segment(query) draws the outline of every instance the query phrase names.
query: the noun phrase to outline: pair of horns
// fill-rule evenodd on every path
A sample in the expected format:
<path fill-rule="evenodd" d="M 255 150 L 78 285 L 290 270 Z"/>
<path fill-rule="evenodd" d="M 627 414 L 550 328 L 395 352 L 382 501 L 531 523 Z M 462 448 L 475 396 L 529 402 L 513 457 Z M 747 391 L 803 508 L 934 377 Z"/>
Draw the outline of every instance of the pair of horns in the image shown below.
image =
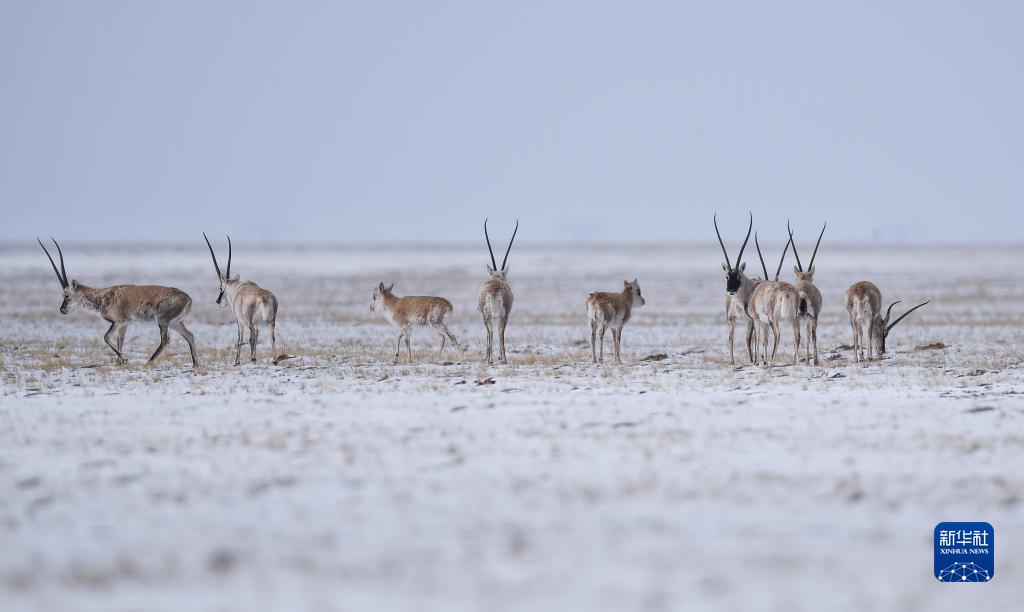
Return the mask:
<path fill-rule="evenodd" d="M 229 255 L 227 264 L 226 273 L 222 275 L 212 246 L 204 231 L 203 235 L 209 249 L 218 277 L 230 278 L 230 271 L 232 255 L 232 248 L 230 236 L 227 237 L 229 248 Z"/>
<path fill-rule="evenodd" d="M 915 310 L 931 302 L 928 300 L 910 309 L 904 313 L 891 324 L 888 323 L 892 308 L 897 304 L 902 302 L 896 301 L 890 304 L 883 320 L 885 325 L 884 334 L 887 336 L 892 328 Z"/>
<path fill-rule="evenodd" d="M 785 258 L 789 247 L 792 242 L 792 234 L 786 244 L 775 275 L 774 280 L 778 281 Z M 768 278 L 768 272 L 760 249 L 756 232 L 755 234 L 755 244 L 765 277 L 766 281 Z M 795 245 L 794 250 L 795 252 Z"/>
<path fill-rule="evenodd" d="M 717 213 L 715 214 L 713 219 L 716 233 L 725 257 L 727 266 L 730 271 L 738 269 L 741 263 L 743 252 L 747 243 L 748 243 L 752 229 L 752 211 L 750 214 L 750 221 L 748 227 L 748 231 L 745 239 L 737 257 L 736 265 L 734 268 L 729 259 L 728 254 L 717 225 Z"/>
<path fill-rule="evenodd" d="M 37 241 L 43 249 L 47 256 L 57 276 L 62 288 L 66 288 L 69 286 L 62 252 L 60 246 L 52 236 L 51 239 L 58 250 L 60 262 L 60 268 L 59 271 L 56 264 L 46 248 L 37 236 Z"/>
<path fill-rule="evenodd" d="M 787 219 L 787 228 L 790 238 L 790 243 L 792 244 L 797 263 L 798 268 L 801 272 L 805 271 L 799 257 L 793 236 L 793 233 L 790 227 L 789 221 Z M 815 257 L 826 227 L 827 227 L 827 221 L 823 226 L 815 247 L 807 269 L 810 270 L 813 266 Z"/>
<path fill-rule="evenodd" d="M 485 217 L 484 231 L 485 229 L 485 236 L 492 263 L 492 268 L 494 271 L 505 270 L 508 257 L 518 229 L 518 220 L 516 220 L 516 225 L 508 246 L 501 268 L 497 267 L 490 241 L 487 229 L 487 220 Z"/>

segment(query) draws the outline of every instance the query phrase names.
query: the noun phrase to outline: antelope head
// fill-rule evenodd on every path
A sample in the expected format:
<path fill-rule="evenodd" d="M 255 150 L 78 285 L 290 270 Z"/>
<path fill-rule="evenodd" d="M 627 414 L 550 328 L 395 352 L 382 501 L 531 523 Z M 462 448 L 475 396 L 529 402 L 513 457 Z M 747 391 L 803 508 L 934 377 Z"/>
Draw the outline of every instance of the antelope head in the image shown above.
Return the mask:
<path fill-rule="evenodd" d="M 488 248 L 491 260 L 491 265 L 486 267 L 492 280 L 506 281 L 508 269 L 507 264 L 507 260 L 518 229 L 518 219 L 516 225 L 508 246 L 502 265 L 498 269 L 489 238 L 487 227 L 487 219 L 485 219 L 484 227 L 485 233 L 485 238 Z"/>
<path fill-rule="evenodd" d="M 631 305 L 633 307 L 639 307 L 645 305 L 645 300 L 642 295 L 640 286 L 637 279 L 631 282 L 624 279 L 624 293 L 630 295 L 632 300 Z"/>
<path fill-rule="evenodd" d="M 789 226 L 789 222 L 787 220 L 787 228 L 790 238 L 790 244 L 792 244 L 797 263 L 794 267 L 794 271 L 797 281 L 802 281 L 813 282 L 813 277 L 815 272 L 814 261 L 822 237 L 828 223 L 824 224 L 813 252 L 812 257 L 806 270 L 803 267 L 798 254 L 792 231 Z"/>
<path fill-rule="evenodd" d="M 884 317 L 875 320 L 879 331 L 874 334 L 872 340 L 879 355 L 884 354 L 886 350 L 886 340 L 892 328 L 914 311 L 930 302 L 930 299 L 910 309 L 890 323 L 891 312 L 893 307 L 901 301 L 896 301 L 890 304 Z"/>
<path fill-rule="evenodd" d="M 742 261 L 742 255 L 751 233 L 752 227 L 752 214 L 751 212 L 747 235 L 739 252 L 735 267 L 732 265 L 717 225 L 717 214 L 714 218 L 714 224 L 717 236 L 722 249 L 725 261 L 721 266 L 726 273 L 726 290 L 729 295 L 735 295 L 740 288 L 742 284 L 745 265 Z"/>
<path fill-rule="evenodd" d="M 68 281 L 63 257 L 61 249 L 55 239 L 51 238 L 58 251 L 60 262 L 60 267 L 59 269 L 43 243 L 37 237 L 37 241 L 46 254 L 61 285 L 63 296 L 63 301 L 60 307 L 61 314 L 67 315 L 78 306 L 76 296 L 79 284 L 76 280 Z"/>
<path fill-rule="evenodd" d="M 226 270 L 222 273 L 211 244 L 204 232 L 203 235 L 209 249 L 219 281 L 219 293 L 215 303 L 224 308 L 228 306 L 228 300 L 225 299 L 225 293 L 229 284 L 237 283 L 239 279 L 238 275 L 232 278 L 230 274 L 231 270 L 232 252 L 231 238 L 227 236 L 229 249 L 229 253 Z"/>
<path fill-rule="evenodd" d="M 383 310 L 384 308 L 384 304 L 385 296 L 390 296 L 394 285 L 393 283 L 385 287 L 385 285 L 381 282 L 375 290 L 373 296 L 370 306 L 370 311 Z"/>

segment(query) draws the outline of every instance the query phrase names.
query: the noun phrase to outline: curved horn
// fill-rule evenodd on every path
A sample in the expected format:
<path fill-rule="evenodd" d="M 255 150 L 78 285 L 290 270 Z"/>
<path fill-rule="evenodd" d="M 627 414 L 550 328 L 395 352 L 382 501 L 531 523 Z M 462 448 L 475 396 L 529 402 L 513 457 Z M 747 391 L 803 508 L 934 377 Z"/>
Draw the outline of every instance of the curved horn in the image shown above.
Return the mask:
<path fill-rule="evenodd" d="M 37 241 L 46 254 L 60 283 L 63 289 L 68 287 L 66 279 L 62 277 L 61 273 L 58 269 L 56 264 L 43 244 L 37 236 Z M 62 268 L 63 266 L 63 258 L 62 260 Z"/>
<path fill-rule="evenodd" d="M 230 236 L 227 236 L 229 247 L 229 256 L 226 269 L 226 279 L 230 279 L 231 275 L 230 274 L 231 270 L 232 254 L 232 246 Z"/>
<path fill-rule="evenodd" d="M 223 276 L 219 267 L 214 251 L 210 242 L 204 231 L 203 235 L 205 239 L 209 249 L 219 279 Z"/>
<path fill-rule="evenodd" d="M 730 271 L 733 269 L 729 258 L 727 252 L 726 248 L 720 234 L 717 224 L 717 214 L 716 212 L 713 219 L 714 221 L 715 230 L 719 241 L 728 267 Z"/>
<path fill-rule="evenodd" d="M 765 278 L 765 280 L 768 280 L 768 275 L 766 266 L 758 243 L 757 235 L 755 232 L 755 246 L 761 263 Z"/>
<path fill-rule="evenodd" d="M 915 310 L 931 302 L 929 300 L 908 310 L 895 321 L 887 326 L 885 330 L 886 336 L 892 328 L 898 323 L 910 314 Z"/>
<path fill-rule="evenodd" d="M 890 317 L 891 311 L 893 307 L 897 304 L 901 303 L 901 301 L 894 301 L 894 302 L 890 304 L 888 308 L 885 316 L 883 319 L 883 323 L 887 323 Z"/>
<path fill-rule="evenodd" d="M 736 267 L 738 269 L 741 263 L 743 252 L 749 240 L 752 228 L 752 211 L 750 214 L 750 219 L 748 227 L 748 231 L 742 246 L 738 254 Z"/>
<path fill-rule="evenodd" d="M 793 246 L 794 254 L 796 258 L 797 262 L 798 269 L 803 273 L 804 269 L 800 261 L 793 237 L 793 233 L 790 227 L 789 221 L 787 219 L 787 228 L 790 238 L 790 242 Z"/>
<path fill-rule="evenodd" d="M 827 227 L 827 221 L 823 226 L 817 242 L 813 254 L 812 252 L 812 257 L 809 263 L 808 269 L 814 266 L 813 265 L 816 254 L 826 227 Z M 795 250 L 795 242 L 794 244 L 794 252 Z"/>
<path fill-rule="evenodd" d="M 786 254 L 790 245 L 792 242 L 792 236 L 787 243 L 784 249 L 775 277 L 775 281 L 777 282 L 785 259 Z"/>
<path fill-rule="evenodd" d="M 504 259 L 503 258 L 502 270 L 505 270 L 506 266 L 507 259 L 509 254 L 517 232 L 518 230 L 518 220 L 516 220 L 516 225 L 508 246 Z"/>
<path fill-rule="evenodd" d="M 487 229 L 487 223 L 488 219 L 485 218 L 484 228 L 485 232 L 485 237 L 490 256 L 492 263 L 492 268 L 494 271 L 498 271 L 492 249 Z"/>

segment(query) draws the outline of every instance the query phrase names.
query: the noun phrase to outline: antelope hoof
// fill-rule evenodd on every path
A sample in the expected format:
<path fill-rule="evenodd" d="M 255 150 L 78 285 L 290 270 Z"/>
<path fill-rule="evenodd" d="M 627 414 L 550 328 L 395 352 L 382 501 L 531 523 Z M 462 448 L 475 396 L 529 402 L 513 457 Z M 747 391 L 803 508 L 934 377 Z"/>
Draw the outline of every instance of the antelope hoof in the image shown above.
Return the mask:
<path fill-rule="evenodd" d="M 240 360 L 238 360 L 236 359 L 233 364 L 233 366 L 240 366 Z"/>

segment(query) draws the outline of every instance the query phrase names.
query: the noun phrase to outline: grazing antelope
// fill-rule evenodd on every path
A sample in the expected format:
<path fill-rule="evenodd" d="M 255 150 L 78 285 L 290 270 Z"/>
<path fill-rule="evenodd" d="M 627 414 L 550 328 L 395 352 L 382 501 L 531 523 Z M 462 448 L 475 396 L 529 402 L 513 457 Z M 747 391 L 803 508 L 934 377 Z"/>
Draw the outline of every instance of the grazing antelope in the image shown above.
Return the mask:
<path fill-rule="evenodd" d="M 800 331 L 797 317 L 799 298 L 796 288 L 791 284 L 777 281 L 790 243 L 788 240 L 773 281 L 760 282 L 754 289 L 747 306 L 747 311 L 756 328 L 756 332 L 763 346 L 763 363 L 769 366 L 774 365 L 775 356 L 780 340 L 780 328 L 782 324 L 789 323 L 794 337 L 794 364 L 798 361 L 800 338 Z M 755 244 L 766 278 L 768 274 L 758 242 L 757 234 L 755 232 Z M 770 361 L 768 355 L 768 330 L 770 326 L 774 340 Z"/>
<path fill-rule="evenodd" d="M 126 364 L 128 359 L 123 356 L 122 348 L 127 326 L 134 321 L 156 320 L 160 334 L 160 344 L 146 364 L 150 364 L 160 356 L 169 342 L 168 328 L 177 331 L 188 343 L 194 368 L 198 366 L 193 334 L 185 327 L 183 320 L 191 308 L 191 298 L 181 290 L 171 287 L 144 285 L 119 285 L 103 288 L 93 288 L 80 283 L 76 280 L 68 281 L 61 249 L 53 238 L 60 260 L 60 270 L 41 241 L 37 239 L 47 256 L 62 287 L 64 299 L 59 311 L 65 315 L 79 307 L 97 312 L 110 326 L 104 337 L 104 342 L 115 352 L 117 364 Z M 116 335 L 116 343 L 112 340 Z"/>
<path fill-rule="evenodd" d="M 505 345 L 505 330 L 512 307 L 513 301 L 513 294 L 507 279 L 507 259 L 518 229 L 518 220 L 511 238 L 501 268 L 497 267 L 487 230 L 487 219 L 484 226 L 486 240 L 492 264 L 487 267 L 489 278 L 480 287 L 478 291 L 478 308 L 482 316 L 487 332 L 487 362 L 493 365 L 493 346 L 494 328 L 497 328 L 499 351 L 499 359 L 501 363 L 507 364 Z"/>
<path fill-rule="evenodd" d="M 731 263 L 728 254 L 717 225 L 717 215 L 713 218 L 716 233 L 726 261 L 721 265 L 726 274 L 726 292 L 725 305 L 728 327 L 728 339 L 730 359 L 730 364 L 735 366 L 734 347 L 735 322 L 739 319 L 747 320 L 746 344 L 750 361 L 754 363 L 754 341 L 753 337 L 754 329 L 753 321 L 746 315 L 745 310 L 750 297 L 757 284 L 762 280 L 758 278 L 748 278 L 744 273 L 746 263 L 742 263 L 742 256 L 752 230 L 752 212 L 746 237 L 739 251 L 735 268 Z"/>
<path fill-rule="evenodd" d="M 440 337 L 440 345 L 436 357 L 440 357 L 445 347 L 446 339 L 451 341 L 454 346 L 462 352 L 462 348 L 446 324 L 452 313 L 454 307 L 446 298 L 427 296 L 413 296 L 397 297 L 392 293 L 393 285 L 385 287 L 381 282 L 374 292 L 370 307 L 371 311 L 380 311 L 386 319 L 400 330 L 396 340 L 395 365 L 399 362 L 401 342 L 404 337 L 410 363 L 412 362 L 411 343 L 411 331 L 413 327 L 431 326 Z"/>
<path fill-rule="evenodd" d="M 828 223 L 824 224 L 813 252 L 812 257 L 806 270 L 803 267 L 798 254 L 792 231 L 786 223 L 797 264 L 794 269 L 796 279 L 795 286 L 799 295 L 798 319 L 806 324 L 805 362 L 809 364 L 812 360 L 811 349 L 813 343 L 813 365 L 819 365 L 817 345 L 816 330 L 822 303 L 821 293 L 813 283 L 813 277 L 815 272 L 814 261 L 822 236 Z"/>
<path fill-rule="evenodd" d="M 634 278 L 634 282 L 624 281 L 624 290 L 620 293 L 596 292 L 589 295 L 586 303 L 588 316 L 592 332 L 591 340 L 593 363 L 603 362 L 603 347 L 606 328 L 611 327 L 613 337 L 615 364 L 621 364 L 620 354 L 621 334 L 624 324 L 629 321 L 632 309 L 645 304 L 638 281 Z M 597 341 L 600 336 L 600 355 L 597 351 Z"/>
<path fill-rule="evenodd" d="M 259 326 L 266 326 L 270 337 L 272 359 L 276 362 L 276 338 L 275 331 L 278 306 L 277 298 L 269 291 L 250 281 L 241 282 L 238 275 L 231 277 L 232 249 L 230 237 L 228 236 L 229 253 L 226 270 L 222 273 L 211 244 L 204 231 L 203 235 L 209 249 L 219 281 L 219 293 L 215 303 L 224 309 L 230 305 L 237 324 L 236 356 L 233 365 L 239 366 L 241 348 L 244 343 L 244 329 L 248 327 L 251 362 L 256 363 L 255 352 L 259 334 Z"/>
<path fill-rule="evenodd" d="M 890 304 L 884 317 L 880 316 L 882 300 L 880 291 L 874 284 L 866 281 L 860 281 L 852 285 L 846 292 L 845 302 L 854 336 L 854 351 L 855 361 L 862 361 L 865 344 L 867 348 L 867 361 L 872 360 L 872 349 L 876 350 L 880 358 L 886 352 L 886 339 L 892 328 L 915 310 L 929 303 L 930 299 L 910 309 L 890 324 L 891 309 L 900 301 Z M 868 341 L 865 342 L 865 329 Z"/>

